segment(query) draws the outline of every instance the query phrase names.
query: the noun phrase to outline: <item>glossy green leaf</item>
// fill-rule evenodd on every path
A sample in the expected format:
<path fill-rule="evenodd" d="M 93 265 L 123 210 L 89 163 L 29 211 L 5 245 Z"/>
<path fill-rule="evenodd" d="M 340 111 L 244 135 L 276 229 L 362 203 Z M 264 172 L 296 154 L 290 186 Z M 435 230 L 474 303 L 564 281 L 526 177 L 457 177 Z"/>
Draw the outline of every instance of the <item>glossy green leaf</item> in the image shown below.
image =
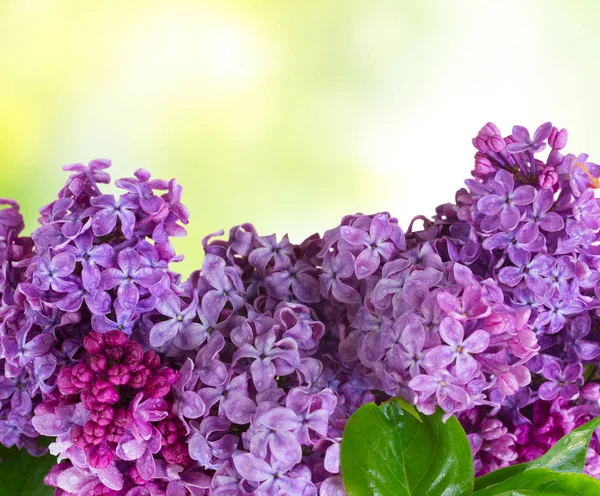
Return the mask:
<path fill-rule="evenodd" d="M 588 445 L 594 432 L 600 425 L 600 417 L 596 417 L 585 424 L 572 431 L 559 440 L 548 452 L 541 457 L 528 463 L 516 465 L 497 470 L 477 479 L 474 486 L 476 491 L 517 475 L 527 470 L 538 468 L 545 468 L 565 473 L 583 473 Z"/>
<path fill-rule="evenodd" d="M 349 419 L 344 432 L 341 448 L 341 468 L 345 486 L 349 496 L 466 496 L 471 494 L 473 483 L 473 464 L 469 444 L 463 429 L 453 416 L 444 424 L 439 411 L 431 416 L 420 416 L 413 407 L 403 401 L 393 400 L 378 407 L 372 403 L 364 405 Z"/>
<path fill-rule="evenodd" d="M 502 493 L 496 496 L 555 496 L 562 496 L 562 493 L 542 492 L 537 491 L 533 490 L 526 490 L 520 491 L 510 491 Z"/>
<path fill-rule="evenodd" d="M 475 479 L 474 488 L 475 491 L 482 489 L 515 476 L 527 470 L 528 464 L 524 463 L 522 464 L 514 465 L 499 469 L 482 476 Z"/>
<path fill-rule="evenodd" d="M 472 496 L 516 496 L 520 495 L 553 496 L 600 496 L 600 481 L 587 475 L 572 473 L 563 473 L 548 469 L 540 468 L 533 468 L 523 472 L 516 476 L 489 486 L 474 492 Z"/>
<path fill-rule="evenodd" d="M 585 465 L 587 449 L 591 438 L 594 432 L 600 425 L 600 417 L 596 417 L 564 436 L 545 454 L 541 457 L 529 463 L 529 467 L 534 468 L 547 468 L 562 472 L 567 472 L 582 473 Z"/>
<path fill-rule="evenodd" d="M 44 478 L 52 466 L 56 464 L 56 458 L 48 454 L 42 457 L 35 458 L 28 454 L 26 450 L 19 450 L 15 448 L 8 449 L 0 445 L 0 496 L 50 496 L 54 494 L 54 488 L 50 487 L 44 485 Z"/>
<path fill-rule="evenodd" d="M 563 493 L 551 493 L 544 491 L 543 492 L 537 491 L 531 491 L 527 490 L 521 491 L 507 491 L 502 493 L 495 496 L 563 496 Z"/>
<path fill-rule="evenodd" d="M 496 496 L 562 496 L 562 493 L 544 492 L 537 491 L 533 490 L 522 490 L 524 491 L 518 490 L 520 491 L 509 491 L 502 493 Z"/>

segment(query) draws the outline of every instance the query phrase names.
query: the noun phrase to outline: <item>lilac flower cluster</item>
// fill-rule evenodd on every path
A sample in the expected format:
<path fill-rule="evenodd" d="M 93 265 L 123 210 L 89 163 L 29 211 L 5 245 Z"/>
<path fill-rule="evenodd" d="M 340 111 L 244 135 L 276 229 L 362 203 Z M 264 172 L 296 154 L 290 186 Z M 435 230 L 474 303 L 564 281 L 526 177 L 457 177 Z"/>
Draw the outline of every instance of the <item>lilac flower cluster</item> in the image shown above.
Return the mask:
<path fill-rule="evenodd" d="M 509 464 L 533 459 L 546 451 L 563 435 L 600 412 L 596 369 L 600 353 L 598 301 L 600 294 L 599 251 L 597 245 L 600 227 L 600 204 L 592 191 L 600 186 L 600 166 L 590 162 L 586 154 L 575 155 L 562 153 L 567 141 L 567 130 L 559 130 L 548 123 L 541 125 L 532 138 L 526 129 L 515 125 L 511 136 L 502 137 L 497 127 L 488 122 L 472 141 L 476 148 L 474 176 L 456 196 L 456 203 L 439 206 L 435 219 L 436 237 L 444 241 L 449 258 L 467 265 L 480 277 L 496 279 L 504 294 L 504 300 L 518 312 L 527 312 L 526 327 L 535 333 L 540 351 L 525 364 L 535 379 L 528 386 L 519 388 L 512 397 L 505 398 L 500 407 L 482 406 L 459 415 L 469 433 L 478 473 L 484 473 Z M 597 438 L 589 449 L 586 471 L 595 477 L 600 475 Z M 546 147 L 546 140 L 550 150 L 545 162 L 534 156 Z"/>
<path fill-rule="evenodd" d="M 185 450 L 177 436 L 171 444 L 168 436 L 164 437 L 166 442 L 159 443 L 165 420 L 172 409 L 164 399 L 177 380 L 178 374 L 173 369 L 161 366 L 160 357 L 153 351 L 144 351 L 138 343 L 129 340 L 122 331 L 113 330 L 104 334 L 93 331 L 84 338 L 84 352 L 81 360 L 76 365 L 63 367 L 57 378 L 57 394 L 47 396 L 42 404 L 37 407 L 32 422 L 37 431 L 44 435 L 57 437 L 55 449 L 60 458 L 86 460 L 91 468 L 102 470 L 107 468 L 117 456 L 126 461 L 137 461 L 132 471 L 148 480 L 153 476 L 155 462 L 152 454 L 159 452 L 164 459 L 174 463 L 187 461 Z M 182 426 L 176 417 L 170 420 L 177 432 Z"/>
<path fill-rule="evenodd" d="M 600 387 L 595 381 L 600 342 L 597 336 L 600 266 L 597 243 L 600 207 L 592 190 L 600 185 L 600 167 L 587 161 L 587 155 L 562 155 L 567 133 L 544 123 L 533 135 L 518 126 L 505 138 L 493 124 L 487 124 L 473 141 L 476 148 L 474 177 L 457 193 L 455 203 L 439 206 L 433 220 L 418 216 L 404 232 L 389 213 L 344 216 L 339 226 L 294 245 L 286 237 L 260 236 L 250 223 L 234 227 L 225 241 L 218 232 L 205 238 L 203 266 L 185 281 L 168 266 L 180 260 L 169 239 L 184 235 L 189 213 L 182 203 L 179 184 L 153 179 L 144 169 L 115 183 L 121 195 L 104 194 L 99 187 L 110 182 L 105 160 L 65 168 L 72 174 L 56 200 L 41 210 L 40 226 L 30 238 L 20 236 L 24 224 L 16 203 L 3 199 L 0 220 L 0 443 L 39 453 L 38 434 L 54 438 L 49 449 L 59 460 L 46 479 L 59 496 L 79 495 L 311 495 L 336 496 L 345 494 L 340 474 L 339 447 L 346 420 L 363 403 L 402 395 L 427 415 L 439 406 L 447 417 L 455 413 L 468 431 L 478 474 L 540 455 L 565 433 L 599 412 Z M 600 438 L 591 444 L 587 472 L 600 477 Z M 548 143 L 550 152 L 545 162 L 535 157 Z"/>
<path fill-rule="evenodd" d="M 342 361 L 355 367 L 354 373 L 370 383 L 370 387 L 391 396 L 401 395 L 416 403 L 421 411 L 431 414 L 437 404 L 449 415 L 483 404 L 500 404 L 505 396 L 512 394 L 531 381 L 529 370 L 524 365 L 539 349 L 534 333 L 527 326 L 528 312 L 515 310 L 504 302 L 504 295 L 498 283 L 491 278 L 479 279 L 467 265 L 444 260 L 439 245 L 445 241 L 410 232 L 408 246 L 404 235 L 386 213 L 371 217 L 357 216 L 344 218 L 340 227 L 326 233 L 323 247 L 317 256 L 323 256 L 321 280 L 331 280 L 354 300 L 336 301 L 335 297 L 326 302 L 323 312 L 329 319 L 328 325 L 340 334 L 339 354 Z M 341 259 L 355 270 L 344 282 L 331 267 L 342 266 Z M 377 267 L 371 262 L 368 272 L 363 261 L 367 256 L 377 258 Z"/>

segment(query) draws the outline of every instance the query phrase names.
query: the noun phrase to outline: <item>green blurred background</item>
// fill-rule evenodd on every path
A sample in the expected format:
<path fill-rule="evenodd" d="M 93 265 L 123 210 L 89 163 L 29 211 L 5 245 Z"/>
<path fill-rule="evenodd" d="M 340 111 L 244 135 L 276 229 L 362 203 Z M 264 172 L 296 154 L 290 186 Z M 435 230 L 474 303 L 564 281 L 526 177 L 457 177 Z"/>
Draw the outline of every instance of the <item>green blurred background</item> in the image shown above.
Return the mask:
<path fill-rule="evenodd" d="M 437 204 L 450 199 L 470 171 L 473 152 L 469 140 L 488 119 L 495 122 L 507 133 L 515 122 L 532 128 L 548 119 L 571 131 L 571 152 L 587 151 L 599 162 L 598 88 L 600 35 L 597 30 L 599 9 L 596 2 L 528 1 L 401 1 L 397 0 L 243 1 L 105 1 L 0 0 L 0 195 L 19 199 L 30 231 L 35 224 L 38 208 L 52 199 L 65 178 L 60 165 L 103 157 L 113 159 L 112 178 L 129 175 L 140 166 L 163 178 L 176 177 L 184 187 L 184 201 L 193 213 L 187 238 L 177 241 L 177 250 L 187 255 L 179 270 L 187 274 L 202 261 L 201 239 L 205 234 L 247 221 L 253 222 L 262 234 L 289 232 L 293 241 L 334 226 L 345 213 L 389 210 L 405 224 L 416 213 L 430 213 Z"/>

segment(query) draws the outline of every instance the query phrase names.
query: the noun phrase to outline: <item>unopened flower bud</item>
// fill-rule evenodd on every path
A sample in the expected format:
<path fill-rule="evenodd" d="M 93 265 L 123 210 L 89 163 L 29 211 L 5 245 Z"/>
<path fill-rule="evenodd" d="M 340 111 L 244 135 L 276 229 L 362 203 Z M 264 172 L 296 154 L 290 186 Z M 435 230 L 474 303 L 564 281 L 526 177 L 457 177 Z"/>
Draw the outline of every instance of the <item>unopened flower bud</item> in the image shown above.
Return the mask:
<path fill-rule="evenodd" d="M 125 431 L 124 427 L 116 425 L 114 422 L 107 427 L 106 436 L 107 441 L 112 442 L 118 443 L 123 436 Z"/>
<path fill-rule="evenodd" d="M 143 348 L 137 343 L 130 341 L 125 347 L 122 362 L 127 365 L 135 365 L 141 362 L 144 355 Z"/>
<path fill-rule="evenodd" d="M 596 383 L 588 383 L 583 386 L 581 392 L 582 396 L 587 400 L 592 401 L 596 401 L 600 400 L 600 384 Z"/>
<path fill-rule="evenodd" d="M 113 330 L 105 333 L 105 341 L 107 346 L 118 347 L 124 347 L 129 341 L 127 337 L 123 332 L 117 330 Z"/>
<path fill-rule="evenodd" d="M 71 431 L 71 439 L 74 445 L 78 446 L 79 447 L 84 447 L 87 443 L 84 436 L 84 431 L 83 427 L 79 426 L 74 426 Z"/>
<path fill-rule="evenodd" d="M 110 366 L 107 372 L 107 377 L 110 382 L 115 385 L 124 385 L 128 383 L 130 379 L 129 369 L 126 365 L 120 364 L 117 364 Z"/>
<path fill-rule="evenodd" d="M 88 459 L 91 467 L 100 470 L 105 469 L 109 465 L 113 458 L 113 454 L 106 444 L 101 444 L 96 446 L 87 453 Z"/>
<path fill-rule="evenodd" d="M 99 380 L 94 383 L 91 391 L 94 396 L 98 402 L 102 403 L 113 404 L 119 402 L 119 395 L 116 390 L 114 385 L 107 381 L 103 380 Z"/>
<path fill-rule="evenodd" d="M 160 357 L 154 352 L 148 349 L 144 354 L 142 363 L 150 370 L 155 370 L 160 367 Z"/>
<path fill-rule="evenodd" d="M 549 137 L 548 138 L 548 143 L 551 148 L 557 150 L 563 149 L 566 146 L 568 138 L 568 134 L 567 130 L 563 128 L 559 131 L 556 127 L 553 127 Z"/>
<path fill-rule="evenodd" d="M 72 367 L 64 367 L 60 372 L 58 376 L 57 382 L 58 388 L 61 393 L 65 395 L 70 395 L 79 393 L 82 390 L 74 384 L 72 378 Z"/>
<path fill-rule="evenodd" d="M 478 151 L 475 156 L 475 175 L 478 177 L 484 178 L 488 176 L 496 170 L 489 159 L 485 155 Z"/>
<path fill-rule="evenodd" d="M 104 352 L 108 359 L 115 362 L 119 362 L 123 356 L 124 350 L 122 347 L 119 347 L 107 346 Z"/>
<path fill-rule="evenodd" d="M 104 338 L 102 334 L 95 332 L 90 332 L 84 339 L 84 347 L 88 353 L 93 354 L 97 354 L 102 352 L 104 348 Z"/>
<path fill-rule="evenodd" d="M 89 368 L 87 364 L 83 363 L 79 363 L 73 367 L 72 372 L 72 378 L 73 384 L 81 389 L 85 389 L 91 384 L 95 377 L 95 374 L 91 368 Z"/>
<path fill-rule="evenodd" d="M 119 408 L 115 410 L 113 422 L 116 426 L 123 427 L 128 426 L 131 421 L 131 413 L 125 408 Z"/>
<path fill-rule="evenodd" d="M 97 410 L 92 412 L 90 418 L 99 425 L 104 426 L 108 426 L 112 422 L 114 415 L 114 410 L 111 406 L 106 404 L 101 404 Z"/>
<path fill-rule="evenodd" d="M 552 166 L 546 166 L 540 174 L 538 180 L 539 185 L 543 188 L 550 189 L 557 183 L 558 179 L 558 174 Z"/>
<path fill-rule="evenodd" d="M 131 376 L 129 382 L 129 386 L 134 389 L 140 389 L 144 387 L 147 383 L 148 379 L 151 375 L 150 369 L 143 367 L 141 367 L 131 373 Z"/>
<path fill-rule="evenodd" d="M 107 360 L 105 356 L 101 354 L 90 355 L 89 360 L 89 365 L 92 370 L 97 373 L 103 372 L 107 366 Z"/>

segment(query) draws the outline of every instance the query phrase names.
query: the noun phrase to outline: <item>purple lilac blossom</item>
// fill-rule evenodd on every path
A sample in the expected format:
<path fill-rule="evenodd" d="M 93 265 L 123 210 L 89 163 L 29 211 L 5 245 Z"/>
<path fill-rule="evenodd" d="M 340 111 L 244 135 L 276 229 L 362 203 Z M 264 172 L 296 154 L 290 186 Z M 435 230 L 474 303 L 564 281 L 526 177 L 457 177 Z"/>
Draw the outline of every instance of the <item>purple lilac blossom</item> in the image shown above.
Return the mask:
<path fill-rule="evenodd" d="M 184 235 L 189 213 L 181 202 L 182 188 L 174 181 L 156 180 L 144 169 L 115 183 L 122 195 L 103 194 L 102 186 L 110 182 L 107 160 L 67 166 L 71 175 L 55 201 L 40 210 L 40 227 L 29 237 L 20 236 L 24 226 L 17 203 L 0 199 L 0 380 L 0 442 L 39 454 L 38 434 L 54 438 L 49 449 L 60 461 L 45 478 L 59 496 L 82 494 L 140 495 L 344 495 L 339 465 L 340 442 L 347 419 L 361 404 L 401 394 L 426 415 L 441 407 L 446 417 L 456 414 L 469 435 L 477 475 L 541 455 L 563 435 L 599 413 L 600 387 L 595 369 L 600 353 L 598 302 L 600 295 L 600 251 L 597 247 L 600 206 L 592 191 L 600 185 L 600 168 L 584 155 L 563 154 L 568 134 L 546 122 L 531 135 L 519 125 L 506 138 L 489 122 L 472 141 L 477 150 L 473 175 L 451 203 L 439 206 L 432 220 L 418 215 L 405 231 L 389 213 L 347 215 L 338 226 L 295 245 L 287 237 L 261 236 L 249 223 L 232 228 L 227 239 L 205 238 L 203 266 L 184 280 L 169 267 L 179 260 L 169 238 Z M 600 478 L 600 439 L 592 439 L 585 472 Z M 551 149 L 546 162 L 534 156 L 547 146 Z"/>

